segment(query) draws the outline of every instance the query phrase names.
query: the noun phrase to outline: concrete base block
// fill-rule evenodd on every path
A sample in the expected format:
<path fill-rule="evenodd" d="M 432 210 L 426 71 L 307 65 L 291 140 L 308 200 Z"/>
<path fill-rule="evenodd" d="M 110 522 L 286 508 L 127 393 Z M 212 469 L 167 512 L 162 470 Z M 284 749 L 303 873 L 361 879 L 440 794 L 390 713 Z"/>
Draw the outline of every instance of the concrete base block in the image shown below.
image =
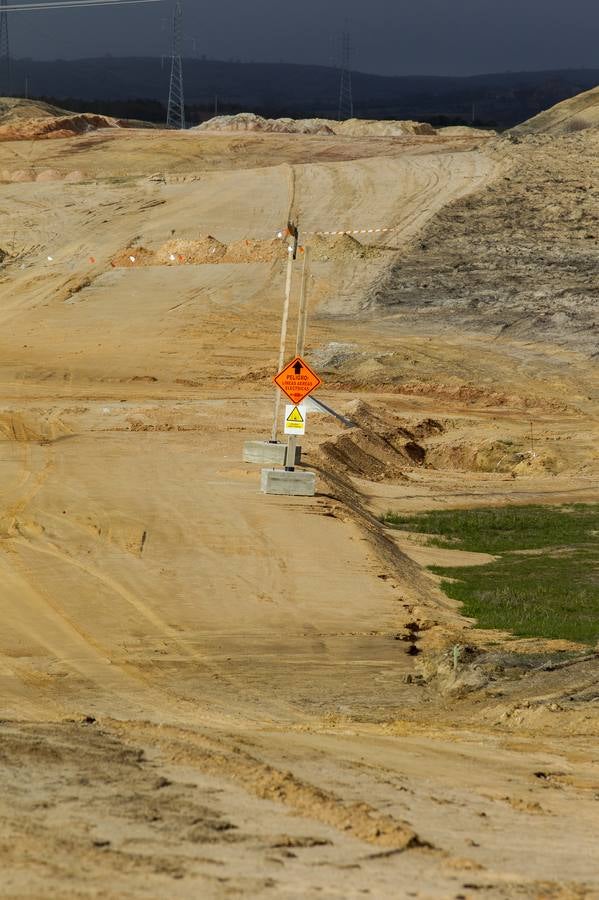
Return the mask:
<path fill-rule="evenodd" d="M 287 443 L 275 443 L 264 441 L 247 441 L 244 443 L 243 456 L 243 462 L 264 465 L 277 465 L 284 466 L 286 463 Z M 301 460 L 301 447 L 297 447 L 296 454 L 295 465 L 299 464 Z"/>
<path fill-rule="evenodd" d="M 294 496 L 314 496 L 316 488 L 316 476 L 314 472 L 300 471 L 286 471 L 282 469 L 262 469 L 261 478 L 261 492 L 268 494 Z"/>

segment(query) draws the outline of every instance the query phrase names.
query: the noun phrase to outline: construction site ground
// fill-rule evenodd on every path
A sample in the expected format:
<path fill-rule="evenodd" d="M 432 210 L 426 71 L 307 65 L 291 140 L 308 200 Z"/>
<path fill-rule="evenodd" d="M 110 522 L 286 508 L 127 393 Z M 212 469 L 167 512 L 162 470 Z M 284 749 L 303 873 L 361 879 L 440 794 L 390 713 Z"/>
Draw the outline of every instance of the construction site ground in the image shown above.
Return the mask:
<path fill-rule="evenodd" d="M 527 181 L 559 157 L 561 201 L 596 157 L 598 137 L 589 132 L 579 159 L 570 152 L 574 137 L 520 144 L 470 137 L 358 138 L 270 134 L 222 135 L 115 129 L 61 140 L 0 142 L 0 294 L 0 614 L 0 895 L 12 898 L 383 897 L 570 899 L 599 897 L 598 663 L 592 648 L 481 631 L 445 596 L 426 564 L 473 562 L 472 554 L 432 548 L 380 525 L 381 513 L 509 503 L 599 502 L 599 381 L 592 348 L 574 316 L 561 320 L 560 335 L 505 328 L 484 261 L 501 245 Z M 284 498 L 259 494 L 259 470 L 242 462 L 243 442 L 270 435 L 286 262 L 272 240 L 290 218 L 300 222 L 301 242 L 313 248 L 307 357 L 325 382 L 317 396 L 357 422 L 355 430 L 311 412 L 303 445 L 305 466 L 319 474 L 316 498 Z M 448 297 L 448 280 L 464 263 L 474 266 L 491 305 L 474 328 L 465 278 L 458 298 Z M 460 663 L 461 649 L 539 659 L 538 665 L 489 672 Z M 535 304 L 529 284 L 546 270 L 532 251 L 510 288 L 520 304 Z M 401 266 L 434 307 L 420 316 L 415 300 L 402 307 Z M 194 263 L 192 252 L 210 237 L 229 249 L 216 262 Z M 467 211 L 484 219 L 485 244 L 472 255 Z M 553 236 L 567 255 L 578 238 L 563 215 Z"/>

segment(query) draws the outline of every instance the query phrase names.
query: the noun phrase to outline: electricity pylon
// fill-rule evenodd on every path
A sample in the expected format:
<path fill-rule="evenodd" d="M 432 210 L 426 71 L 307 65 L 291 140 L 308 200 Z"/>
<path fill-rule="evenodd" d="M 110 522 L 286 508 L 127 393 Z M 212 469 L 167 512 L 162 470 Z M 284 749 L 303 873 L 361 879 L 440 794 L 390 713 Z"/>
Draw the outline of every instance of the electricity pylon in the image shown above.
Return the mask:
<path fill-rule="evenodd" d="M 167 118 L 167 127 L 178 129 L 185 129 L 185 113 L 182 57 L 183 35 L 183 26 L 182 22 L 183 14 L 181 1 L 177 0 L 174 7 L 172 29 L 172 59 Z"/>
<path fill-rule="evenodd" d="M 349 31 L 344 31 L 342 37 L 341 63 L 340 70 L 340 86 L 338 116 L 339 122 L 354 117 L 354 110 L 352 80 L 351 63 L 351 39 Z"/>
<path fill-rule="evenodd" d="M 11 88 L 11 64 L 8 25 L 8 13 L 2 8 L 7 6 L 8 0 L 0 0 L 0 96 L 10 96 Z"/>

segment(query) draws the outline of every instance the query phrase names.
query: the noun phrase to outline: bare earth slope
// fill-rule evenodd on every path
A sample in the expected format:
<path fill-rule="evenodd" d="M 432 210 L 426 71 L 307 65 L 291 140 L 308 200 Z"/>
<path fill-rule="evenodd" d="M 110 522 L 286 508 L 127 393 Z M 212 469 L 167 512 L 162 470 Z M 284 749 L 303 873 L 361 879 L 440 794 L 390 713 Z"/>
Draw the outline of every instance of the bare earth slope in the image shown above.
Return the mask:
<path fill-rule="evenodd" d="M 599 126 L 599 86 L 566 100 L 543 112 L 524 123 L 511 130 L 513 134 L 520 135 L 540 133 L 557 135 L 577 132 L 585 129 Z"/>
<path fill-rule="evenodd" d="M 599 233 L 599 132 L 584 132 L 558 138 L 530 137 L 515 145 L 501 141 L 488 151 L 495 159 L 499 175 L 481 194 L 459 200 L 448 207 L 400 256 L 392 269 L 375 288 L 371 296 L 372 303 L 393 309 L 397 305 L 427 328 L 443 330 L 459 322 L 461 327 L 495 334 L 499 341 L 509 336 L 523 340 L 547 340 L 594 355 L 599 352 L 599 334 L 596 313 L 599 284 L 599 261 L 596 250 Z"/>
<path fill-rule="evenodd" d="M 474 242 L 465 221 L 480 222 L 487 208 L 500 238 L 495 192 L 519 162 L 534 184 L 535 164 L 565 166 L 559 148 L 501 144 L 489 152 L 470 139 L 153 133 L 113 130 L 55 141 L 1 143 L 0 302 L 0 613 L 0 849 L 4 897 L 196 898 L 261 897 L 583 898 L 597 896 L 597 660 L 591 651 L 566 670 L 510 669 L 510 676 L 460 663 L 455 646 L 527 656 L 578 648 L 475 631 L 422 565 L 421 548 L 402 544 L 376 518 L 385 509 L 597 498 L 597 381 L 586 347 L 526 341 L 483 320 L 475 330 L 456 302 L 449 328 L 411 308 L 368 305 L 376 285 L 397 285 L 398 267 L 415 258 L 427 279 L 424 241 L 444 250 L 462 234 L 462 262 L 474 266 L 495 255 Z M 291 216 L 299 219 L 303 242 L 314 245 L 309 352 L 326 381 L 321 397 L 356 419 L 357 428 L 346 432 L 335 420 L 312 414 L 303 452 L 319 478 L 316 498 L 269 498 L 258 493 L 258 471 L 240 462 L 243 440 L 269 434 L 285 261 L 262 251 Z M 539 457 L 506 467 L 488 449 L 506 440 L 522 445 L 534 413 Z M 228 262 L 194 264 L 184 253 L 210 239 L 237 250 Z M 530 215 L 518 180 L 506 218 Z M 594 228 L 596 208 L 585 200 L 583 229 Z M 152 254 L 153 265 L 137 265 L 136 246 Z M 321 232 L 371 230 L 351 240 Z M 560 229 L 553 242 L 572 252 Z"/>

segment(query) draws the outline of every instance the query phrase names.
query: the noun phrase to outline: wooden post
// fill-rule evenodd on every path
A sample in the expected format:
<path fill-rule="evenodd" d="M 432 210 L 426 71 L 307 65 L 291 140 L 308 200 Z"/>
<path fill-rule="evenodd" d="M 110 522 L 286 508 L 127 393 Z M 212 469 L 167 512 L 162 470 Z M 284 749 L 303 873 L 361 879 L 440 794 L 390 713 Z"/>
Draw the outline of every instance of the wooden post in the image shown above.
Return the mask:
<path fill-rule="evenodd" d="M 285 353 L 290 303 L 293 271 L 293 263 L 297 255 L 298 234 L 297 230 L 294 226 L 290 226 L 290 233 L 293 238 L 293 243 L 288 245 L 288 256 L 283 314 L 281 328 L 278 367 L 277 372 L 282 371 L 285 361 Z M 271 439 L 270 443 L 277 443 L 278 427 L 278 422 L 280 411 L 281 393 L 279 389 L 275 387 L 275 395 L 274 412 Z"/>
<path fill-rule="evenodd" d="M 305 341 L 307 325 L 308 297 L 308 285 L 310 270 L 310 247 L 303 248 L 304 256 L 304 261 L 303 265 L 299 308 L 298 313 L 298 322 L 296 336 L 296 356 L 303 356 L 305 348 Z M 295 460 L 297 444 L 297 435 L 290 435 L 288 441 L 288 447 L 286 457 L 286 471 L 294 471 L 295 467 Z"/>
<path fill-rule="evenodd" d="M 298 323 L 296 339 L 296 356 L 303 356 L 305 348 L 305 341 L 307 325 L 308 299 L 308 288 L 310 272 L 310 258 L 311 252 L 309 246 L 304 249 L 304 258 L 302 274 L 300 301 L 298 316 Z"/>

